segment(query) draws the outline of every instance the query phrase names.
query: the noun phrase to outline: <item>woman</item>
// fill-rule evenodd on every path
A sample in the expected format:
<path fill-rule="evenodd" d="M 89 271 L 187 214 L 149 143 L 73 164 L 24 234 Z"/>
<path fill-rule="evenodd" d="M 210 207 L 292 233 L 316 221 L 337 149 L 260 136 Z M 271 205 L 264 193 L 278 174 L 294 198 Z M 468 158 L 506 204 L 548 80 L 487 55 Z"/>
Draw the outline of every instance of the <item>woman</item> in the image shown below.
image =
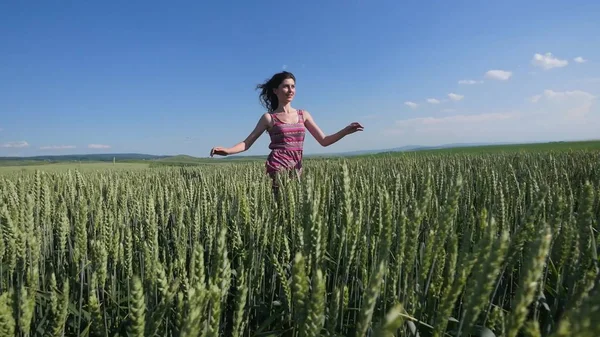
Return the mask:
<path fill-rule="evenodd" d="M 265 130 L 270 134 L 271 142 L 269 146 L 271 150 L 266 162 L 266 171 L 273 179 L 273 186 L 276 190 L 276 174 L 282 172 L 295 172 L 299 178 L 302 172 L 303 146 L 306 128 L 321 146 L 325 147 L 335 143 L 347 135 L 363 130 L 363 126 L 358 123 L 352 123 L 336 133 L 331 135 L 325 135 L 318 126 L 309 112 L 305 110 L 292 108 L 291 103 L 296 93 L 296 79 L 292 73 L 284 71 L 274 75 L 266 82 L 257 86 L 261 91 L 259 98 L 262 104 L 268 111 L 261 116 L 254 129 L 246 139 L 230 148 L 216 147 L 211 149 L 210 156 L 218 155 L 225 156 L 247 151 Z"/>

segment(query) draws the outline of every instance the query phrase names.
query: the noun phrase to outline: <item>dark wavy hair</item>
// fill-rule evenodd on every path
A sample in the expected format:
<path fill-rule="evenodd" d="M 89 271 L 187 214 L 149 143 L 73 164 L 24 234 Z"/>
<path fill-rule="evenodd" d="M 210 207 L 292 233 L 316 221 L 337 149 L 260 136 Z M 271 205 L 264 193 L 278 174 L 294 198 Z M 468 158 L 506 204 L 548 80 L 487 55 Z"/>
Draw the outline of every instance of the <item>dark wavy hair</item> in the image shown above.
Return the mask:
<path fill-rule="evenodd" d="M 257 90 L 260 89 L 261 91 L 259 97 L 261 104 L 270 112 L 271 112 L 277 109 L 279 103 L 277 97 L 273 91 L 275 89 L 286 79 L 292 79 L 296 82 L 295 76 L 291 72 L 283 71 L 273 75 L 270 79 L 261 84 L 257 85 Z"/>

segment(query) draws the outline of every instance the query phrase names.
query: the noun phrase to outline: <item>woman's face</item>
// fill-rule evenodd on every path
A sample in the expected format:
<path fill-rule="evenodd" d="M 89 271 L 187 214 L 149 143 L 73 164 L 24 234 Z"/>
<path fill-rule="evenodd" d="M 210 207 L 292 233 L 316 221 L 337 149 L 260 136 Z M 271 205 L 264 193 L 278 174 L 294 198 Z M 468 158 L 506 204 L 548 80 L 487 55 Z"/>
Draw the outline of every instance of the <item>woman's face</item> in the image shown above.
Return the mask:
<path fill-rule="evenodd" d="M 295 95 L 295 82 L 293 79 L 289 78 L 282 81 L 282 83 L 274 91 L 278 98 L 279 102 L 283 103 L 284 104 L 288 103 L 292 101 Z"/>

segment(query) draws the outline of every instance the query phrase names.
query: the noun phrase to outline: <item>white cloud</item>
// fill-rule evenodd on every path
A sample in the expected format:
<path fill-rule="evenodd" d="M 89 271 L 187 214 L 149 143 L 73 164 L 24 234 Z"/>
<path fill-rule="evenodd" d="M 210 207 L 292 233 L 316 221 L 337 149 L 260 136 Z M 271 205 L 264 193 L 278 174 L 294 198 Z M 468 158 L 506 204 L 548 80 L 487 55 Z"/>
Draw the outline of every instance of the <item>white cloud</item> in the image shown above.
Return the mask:
<path fill-rule="evenodd" d="M 449 109 L 444 109 L 440 111 L 443 113 L 451 113 L 456 111 L 457 110 L 453 109 L 447 108 Z"/>
<path fill-rule="evenodd" d="M 0 147 L 7 148 L 22 148 L 29 147 L 29 145 L 27 141 L 16 141 L 12 142 L 9 142 L 1 144 L 0 143 Z"/>
<path fill-rule="evenodd" d="M 88 148 L 93 149 L 107 149 L 111 147 L 109 145 L 97 144 L 90 144 L 89 143 Z"/>
<path fill-rule="evenodd" d="M 542 95 L 540 94 L 536 95 L 535 95 L 530 98 L 530 100 L 532 103 L 536 103 L 541 99 Z"/>
<path fill-rule="evenodd" d="M 283 70 L 286 70 L 287 69 L 287 65 L 284 64 L 282 67 Z"/>
<path fill-rule="evenodd" d="M 449 93 L 448 96 L 451 100 L 455 101 L 459 101 L 463 99 L 464 97 L 464 95 L 461 95 L 453 93 Z"/>
<path fill-rule="evenodd" d="M 73 145 L 52 145 L 50 146 L 44 146 L 40 147 L 40 150 L 59 150 L 68 149 L 72 149 L 77 148 Z"/>
<path fill-rule="evenodd" d="M 485 77 L 491 79 L 496 80 L 500 80 L 505 81 L 512 77 L 512 73 L 511 71 L 507 71 L 495 69 L 491 70 L 490 70 L 485 73 Z"/>
<path fill-rule="evenodd" d="M 541 108 L 545 110 L 559 111 L 561 116 L 569 118 L 581 118 L 590 113 L 597 97 L 594 95 L 588 92 L 580 90 L 562 91 L 555 91 L 547 88 L 543 93 L 531 97 L 530 101 L 537 104 L 548 103 Z"/>
<path fill-rule="evenodd" d="M 462 84 L 471 85 L 483 83 L 483 81 L 469 80 L 462 80 L 458 81 L 458 84 Z"/>
<path fill-rule="evenodd" d="M 423 117 L 396 121 L 396 126 L 426 126 L 433 125 L 452 124 L 473 123 L 489 121 L 504 120 L 512 117 L 514 114 L 504 113 L 488 113 L 486 114 L 477 114 L 467 115 L 463 114 L 444 117 Z"/>
<path fill-rule="evenodd" d="M 575 58 L 574 57 L 574 61 L 578 63 L 583 63 L 587 62 L 587 60 L 580 56 Z"/>
<path fill-rule="evenodd" d="M 482 130 L 508 122 L 517 115 L 513 113 L 485 113 L 483 114 L 460 114 L 442 117 L 423 117 L 400 120 L 397 120 L 392 127 L 384 131 L 385 137 L 400 137 L 413 144 L 431 145 L 459 141 L 456 137 L 475 137 L 486 136 Z"/>
<path fill-rule="evenodd" d="M 431 104 L 438 104 L 441 102 L 437 99 L 433 98 L 429 98 L 428 100 L 427 98 L 427 102 Z"/>
<path fill-rule="evenodd" d="M 29 147 L 29 145 L 27 141 L 16 141 L 12 142 L 9 142 L 1 144 L 0 143 L 0 147 L 5 148 L 22 148 Z"/>
<path fill-rule="evenodd" d="M 549 89 L 546 89 L 542 94 L 536 95 L 532 97 L 532 102 L 537 103 L 542 97 L 549 100 L 558 101 L 563 101 L 569 98 L 574 98 L 579 101 L 586 101 L 593 100 L 597 97 L 588 92 L 579 90 L 565 91 L 562 92 Z"/>
<path fill-rule="evenodd" d="M 406 105 L 414 109 L 415 108 L 419 105 L 413 102 L 408 101 L 404 103 Z"/>
<path fill-rule="evenodd" d="M 559 59 L 549 52 L 544 55 L 537 53 L 533 56 L 531 63 L 535 66 L 539 67 L 545 70 L 548 70 L 554 68 L 559 68 L 564 67 L 568 65 L 568 61 Z"/>
<path fill-rule="evenodd" d="M 598 137 L 598 125 L 600 125 L 600 107 L 597 103 L 600 94 L 585 90 L 563 90 L 547 89 L 529 98 L 534 103 L 519 111 L 492 111 L 474 114 L 466 113 L 454 113 L 446 109 L 447 115 L 441 112 L 436 115 L 398 120 L 392 125 L 383 130 L 382 135 L 386 141 L 401 145 L 406 144 L 432 145 L 450 143 L 485 142 L 525 142 L 563 140 L 589 139 Z"/>

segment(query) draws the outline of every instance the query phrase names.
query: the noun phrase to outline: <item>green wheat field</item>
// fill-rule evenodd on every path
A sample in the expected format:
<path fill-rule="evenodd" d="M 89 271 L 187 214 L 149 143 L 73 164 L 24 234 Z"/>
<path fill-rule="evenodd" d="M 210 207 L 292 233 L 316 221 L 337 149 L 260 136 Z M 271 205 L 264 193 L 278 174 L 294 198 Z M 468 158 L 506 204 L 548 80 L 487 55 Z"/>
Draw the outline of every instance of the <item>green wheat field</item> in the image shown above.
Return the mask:
<path fill-rule="evenodd" d="M 84 169 L 75 165 L 57 169 L 44 165 L 26 170 L 5 170 L 0 176 L 0 336 L 418 336 L 422 337 L 495 336 L 600 337 L 600 297 L 598 260 L 600 211 L 600 150 L 576 149 L 557 151 L 539 148 L 524 152 L 458 151 L 306 160 L 302 181 L 281 179 L 282 191 L 275 200 L 262 161 L 224 162 L 219 165 L 114 167 L 111 163 Z"/>

